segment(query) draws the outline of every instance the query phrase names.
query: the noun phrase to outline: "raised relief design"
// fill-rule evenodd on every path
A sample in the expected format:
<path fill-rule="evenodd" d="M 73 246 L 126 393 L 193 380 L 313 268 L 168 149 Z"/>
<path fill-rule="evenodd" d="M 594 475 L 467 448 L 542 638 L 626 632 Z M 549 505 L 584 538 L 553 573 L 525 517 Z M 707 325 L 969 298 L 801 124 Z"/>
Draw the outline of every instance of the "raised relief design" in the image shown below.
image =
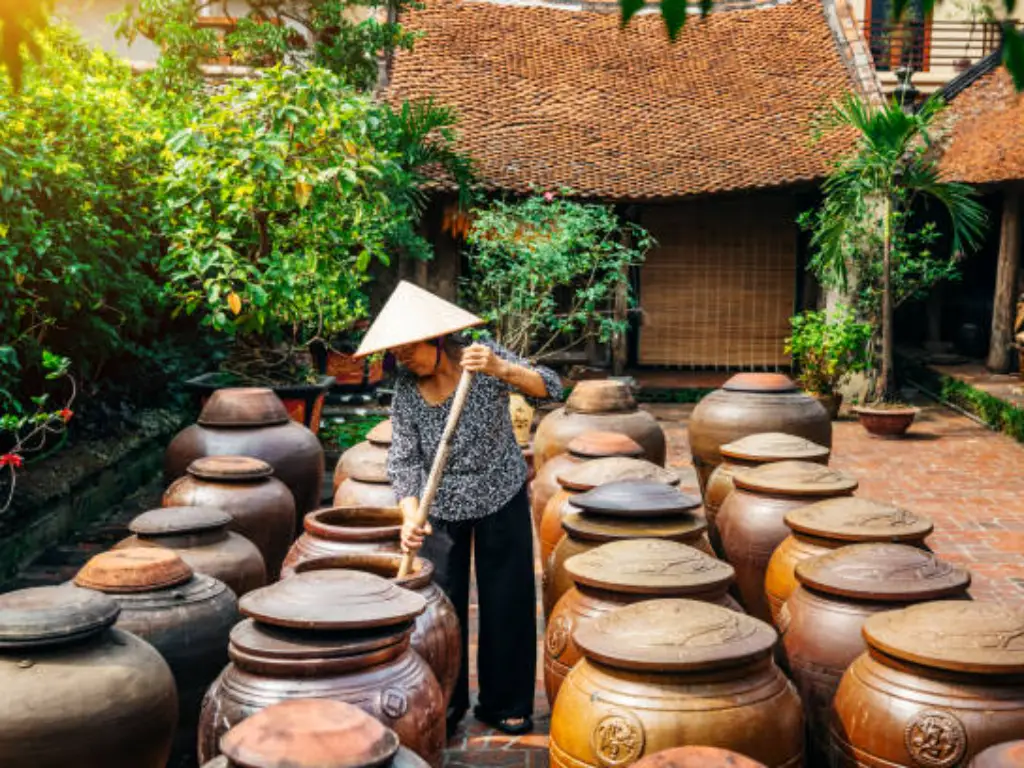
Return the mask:
<path fill-rule="evenodd" d="M 918 713 L 905 727 L 904 740 L 907 751 L 916 764 L 925 768 L 950 768 L 960 763 L 967 749 L 967 736 L 964 727 L 958 719 L 950 713 L 938 710 L 925 710 Z"/>
<path fill-rule="evenodd" d="M 551 622 L 548 628 L 546 636 L 546 647 L 550 656 L 556 659 L 560 657 L 565 650 L 572 632 L 573 624 L 572 620 L 568 617 L 564 615 L 558 615 Z"/>
<path fill-rule="evenodd" d="M 617 710 L 608 714 L 599 721 L 592 734 L 592 749 L 602 766 L 610 767 L 630 765 L 638 760 L 643 752 L 645 740 L 642 724 L 636 716 L 626 710 Z"/>
<path fill-rule="evenodd" d="M 381 693 L 380 703 L 383 714 L 392 720 L 396 720 L 405 715 L 408 710 L 408 701 L 405 693 L 398 689 L 394 688 L 385 688 Z"/>

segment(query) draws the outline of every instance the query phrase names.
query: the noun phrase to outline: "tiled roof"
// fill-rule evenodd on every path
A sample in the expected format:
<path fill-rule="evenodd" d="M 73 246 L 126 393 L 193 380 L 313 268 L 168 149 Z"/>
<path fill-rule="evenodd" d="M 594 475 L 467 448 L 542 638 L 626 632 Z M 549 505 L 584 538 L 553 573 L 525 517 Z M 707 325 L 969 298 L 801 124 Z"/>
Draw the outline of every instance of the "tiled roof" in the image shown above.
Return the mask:
<path fill-rule="evenodd" d="M 455 108 L 460 118 L 460 146 L 477 159 L 479 177 L 487 187 L 517 191 L 569 187 L 582 196 L 615 199 L 670 198 L 723 191 L 772 187 L 822 178 L 836 153 L 850 148 L 849 138 L 833 137 L 813 145 L 810 125 L 816 113 L 855 85 L 822 10 L 822 0 L 799 0 L 748 10 L 728 11 L 690 20 L 675 44 L 669 42 L 657 14 L 638 15 L 623 31 L 617 14 L 471 0 L 426 0 L 426 7 L 402 18 L 407 27 L 424 33 L 412 52 L 399 52 L 394 61 L 386 97 L 393 101 L 432 97 Z"/>

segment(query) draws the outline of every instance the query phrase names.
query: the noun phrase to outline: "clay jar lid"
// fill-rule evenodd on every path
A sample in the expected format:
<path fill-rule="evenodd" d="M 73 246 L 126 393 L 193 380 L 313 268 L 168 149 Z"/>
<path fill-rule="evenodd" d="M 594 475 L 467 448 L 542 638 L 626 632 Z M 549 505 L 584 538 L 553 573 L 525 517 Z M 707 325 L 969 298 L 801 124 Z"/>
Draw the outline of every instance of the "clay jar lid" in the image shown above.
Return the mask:
<path fill-rule="evenodd" d="M 587 492 L 572 497 L 572 505 L 586 512 L 617 517 L 669 517 L 700 507 L 701 501 L 698 497 L 685 494 L 676 488 L 651 480 L 625 480 L 603 484 Z"/>
<path fill-rule="evenodd" d="M 644 456 L 644 449 L 635 441 L 622 433 L 593 431 L 587 432 L 572 439 L 567 446 L 568 453 L 578 458 L 590 460 L 612 457 L 625 457 L 638 458 Z"/>
<path fill-rule="evenodd" d="M 358 444 L 345 452 L 343 459 L 345 470 L 352 479 L 361 482 L 381 485 L 388 484 L 390 480 L 387 471 L 388 451 L 381 446 L 367 442 Z"/>
<path fill-rule="evenodd" d="M 770 652 L 777 639 L 775 631 L 765 623 L 746 615 L 709 603 L 680 599 L 660 599 L 637 603 L 616 609 L 579 625 L 572 638 L 588 658 L 622 669 L 656 672 L 704 670 L 735 666 Z"/>
<path fill-rule="evenodd" d="M 1002 743 L 988 748 L 976 755 L 970 764 L 970 768 L 1021 768 L 1024 764 L 1024 740 Z"/>
<path fill-rule="evenodd" d="M 830 454 L 829 449 L 804 438 L 783 433 L 774 432 L 750 435 L 722 445 L 719 450 L 724 457 L 737 460 L 763 463 L 790 460 L 810 461 L 827 458 Z"/>
<path fill-rule="evenodd" d="M 628 385 L 624 382 L 611 380 L 588 380 L 581 382 L 575 386 L 566 401 L 566 410 L 570 412 L 585 413 L 603 413 L 626 412 L 636 410 L 636 402 Z"/>
<path fill-rule="evenodd" d="M 785 522 L 795 532 L 817 537 L 842 541 L 881 542 L 921 541 L 931 533 L 934 526 L 929 518 L 900 508 L 859 497 L 839 497 L 811 504 L 789 512 L 785 516 Z"/>
<path fill-rule="evenodd" d="M 199 479 L 218 482 L 253 482 L 272 476 L 273 470 L 271 465 L 259 459 L 244 456 L 230 455 L 210 456 L 197 459 L 190 464 L 187 470 L 190 475 Z"/>
<path fill-rule="evenodd" d="M 669 540 L 645 539 L 634 539 L 607 543 L 566 560 L 565 569 L 577 584 L 620 593 L 671 596 L 679 597 L 725 589 L 734 577 L 734 569 L 728 564 L 684 544 Z"/>
<path fill-rule="evenodd" d="M 419 595 L 396 586 L 387 579 L 366 572 L 339 570 L 320 570 L 300 573 L 271 585 L 250 592 L 240 599 L 239 612 L 257 621 L 279 627 L 325 630 L 350 630 L 392 626 L 410 622 L 425 610 L 426 600 Z"/>
<path fill-rule="evenodd" d="M 793 392 L 799 391 L 797 385 L 785 375 L 777 373 L 739 373 L 730 378 L 723 384 L 722 389 L 728 391 L 735 391 L 761 393 L 770 393 Z"/>
<path fill-rule="evenodd" d="M 376 446 L 381 447 L 389 447 L 393 439 L 393 429 L 391 420 L 389 419 L 379 423 L 368 432 L 366 436 L 367 441 Z"/>
<path fill-rule="evenodd" d="M 647 757 L 633 764 L 633 768 L 766 768 L 763 764 L 729 750 L 704 746 L 684 746 L 661 751 Z"/>
<path fill-rule="evenodd" d="M 0 595 L 0 650 L 63 644 L 89 637 L 115 624 L 121 608 L 114 600 L 98 592 L 61 585 L 20 590 Z"/>
<path fill-rule="evenodd" d="M 203 408 L 197 421 L 201 426 L 214 427 L 249 427 L 268 426 L 287 423 L 290 417 L 283 403 L 272 390 L 265 388 L 223 388 L 217 390 L 212 394 Z"/>
<path fill-rule="evenodd" d="M 906 602 L 939 599 L 963 594 L 971 583 L 970 573 L 937 558 L 933 553 L 904 544 L 869 543 L 850 545 L 799 563 L 796 568 L 796 578 L 805 586 L 826 593 L 860 600 Z"/>
<path fill-rule="evenodd" d="M 75 576 L 74 582 L 77 586 L 113 594 L 147 592 L 171 587 L 186 583 L 193 577 L 193 571 L 175 551 L 152 547 L 130 547 L 102 553 L 91 558 Z"/>
<path fill-rule="evenodd" d="M 893 657 L 928 667 L 959 672 L 1000 675 L 1024 673 L 1024 611 L 993 603 L 961 600 L 929 602 L 911 606 L 901 610 L 884 612 L 870 617 L 864 625 L 863 634 L 869 645 Z"/>
<path fill-rule="evenodd" d="M 691 541 L 700 537 L 707 527 L 706 520 L 701 516 L 684 513 L 678 516 L 662 518 L 624 518 L 591 515 L 580 512 L 571 512 L 562 519 L 562 526 L 571 537 L 579 540 L 605 542 L 644 538 L 667 539 L 677 541 Z"/>
<path fill-rule="evenodd" d="M 675 471 L 661 467 L 652 462 L 641 459 L 621 457 L 609 457 L 586 462 L 570 467 L 557 477 L 558 481 L 565 489 L 573 491 L 587 491 L 607 483 L 628 479 L 641 480 L 651 480 L 667 485 L 679 485 L 680 477 Z"/>
<path fill-rule="evenodd" d="M 247 768 L 356 768 L 386 764 L 399 750 L 399 739 L 395 733 L 355 706 L 337 701 L 318 699 L 299 699 L 272 705 L 241 722 L 220 739 L 220 749 L 234 764 Z"/>
<path fill-rule="evenodd" d="M 173 506 L 150 510 L 139 515 L 132 520 L 128 527 L 131 532 L 143 537 L 154 537 L 190 533 L 197 533 L 227 528 L 233 518 L 223 510 L 213 507 Z"/>
<path fill-rule="evenodd" d="M 762 465 L 748 469 L 737 470 L 733 475 L 733 482 L 735 486 L 749 491 L 787 496 L 832 496 L 849 495 L 858 487 L 858 481 L 850 475 L 820 464 L 802 461 L 782 461 Z"/>

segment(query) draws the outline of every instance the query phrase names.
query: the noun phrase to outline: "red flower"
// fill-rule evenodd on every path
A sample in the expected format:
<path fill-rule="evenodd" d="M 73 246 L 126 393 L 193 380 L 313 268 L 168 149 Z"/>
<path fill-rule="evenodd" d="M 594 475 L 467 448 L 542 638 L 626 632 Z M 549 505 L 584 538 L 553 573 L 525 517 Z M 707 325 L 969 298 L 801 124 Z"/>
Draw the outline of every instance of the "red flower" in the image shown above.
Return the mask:
<path fill-rule="evenodd" d="M 23 467 L 23 458 L 17 454 L 9 453 L 7 454 L 0 455 L 0 467 L 10 466 L 15 469 Z"/>
<path fill-rule="evenodd" d="M 63 408 L 59 413 L 60 418 L 66 423 L 69 422 L 73 415 L 73 411 L 67 408 Z"/>

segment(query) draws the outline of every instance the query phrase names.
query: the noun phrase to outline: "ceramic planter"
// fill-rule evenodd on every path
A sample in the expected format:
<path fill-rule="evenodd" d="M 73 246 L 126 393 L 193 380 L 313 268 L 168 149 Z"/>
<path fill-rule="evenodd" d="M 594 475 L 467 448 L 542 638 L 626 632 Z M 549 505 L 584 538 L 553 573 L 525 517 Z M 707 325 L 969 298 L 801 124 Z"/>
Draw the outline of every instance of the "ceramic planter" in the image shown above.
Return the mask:
<path fill-rule="evenodd" d="M 903 436 L 908 430 L 919 412 L 918 408 L 911 407 L 901 408 L 875 408 L 863 406 L 857 406 L 852 409 L 856 414 L 861 425 L 871 434 L 879 437 L 894 438 Z"/>

